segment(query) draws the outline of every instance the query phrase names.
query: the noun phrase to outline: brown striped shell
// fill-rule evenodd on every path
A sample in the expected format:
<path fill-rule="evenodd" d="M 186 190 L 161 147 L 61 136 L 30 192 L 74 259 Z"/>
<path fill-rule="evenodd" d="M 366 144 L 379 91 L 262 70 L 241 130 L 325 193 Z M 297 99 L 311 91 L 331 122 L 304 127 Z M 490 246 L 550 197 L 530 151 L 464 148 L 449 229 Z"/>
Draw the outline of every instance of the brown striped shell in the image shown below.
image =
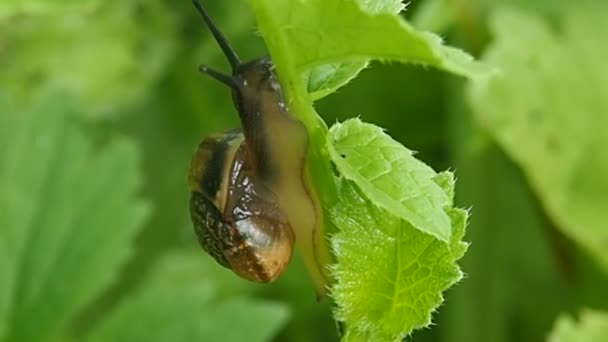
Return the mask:
<path fill-rule="evenodd" d="M 190 207 L 191 218 L 201 246 L 220 264 L 230 269 L 243 278 L 258 282 L 268 282 L 277 278 L 291 260 L 294 241 L 294 235 L 285 216 L 276 204 L 276 196 L 258 180 L 247 158 L 247 153 L 243 135 L 238 131 L 232 131 L 224 134 L 208 137 L 201 142 L 192 160 L 189 178 L 191 192 Z"/>

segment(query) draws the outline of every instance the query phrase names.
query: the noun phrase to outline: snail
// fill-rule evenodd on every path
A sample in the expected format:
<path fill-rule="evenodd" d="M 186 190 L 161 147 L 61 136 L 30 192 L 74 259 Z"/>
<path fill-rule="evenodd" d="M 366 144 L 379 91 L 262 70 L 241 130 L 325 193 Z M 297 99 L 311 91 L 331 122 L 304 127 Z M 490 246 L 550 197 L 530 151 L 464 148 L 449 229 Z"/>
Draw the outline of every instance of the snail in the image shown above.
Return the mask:
<path fill-rule="evenodd" d="M 192 1 L 231 65 L 233 75 L 227 75 L 202 64 L 198 70 L 231 88 L 233 101 L 240 118 L 242 129 L 232 130 L 205 138 L 199 145 L 193 157 L 188 178 L 191 192 L 190 212 L 195 231 L 202 248 L 221 265 L 228 268 L 241 277 L 256 282 L 272 282 L 282 274 L 292 258 L 294 241 L 298 241 L 306 263 L 313 274 L 318 293 L 324 292 L 325 280 L 322 269 L 314 255 L 319 239 L 319 207 L 309 187 L 305 169 L 309 141 L 307 128 L 290 113 L 272 63 L 267 56 L 243 63 L 198 0 Z"/>

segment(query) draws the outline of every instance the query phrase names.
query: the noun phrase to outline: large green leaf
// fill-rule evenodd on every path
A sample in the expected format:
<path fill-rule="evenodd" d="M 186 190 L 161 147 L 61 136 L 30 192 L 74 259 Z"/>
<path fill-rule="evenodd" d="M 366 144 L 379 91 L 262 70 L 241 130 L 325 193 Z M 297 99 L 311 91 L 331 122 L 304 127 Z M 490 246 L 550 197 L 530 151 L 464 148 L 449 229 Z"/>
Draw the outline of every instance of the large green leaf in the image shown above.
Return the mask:
<path fill-rule="evenodd" d="M 39 341 L 59 335 L 62 327 L 113 281 L 120 266 L 130 254 L 131 241 L 143 221 L 147 206 L 133 196 L 140 181 L 138 170 L 138 152 L 133 144 L 124 139 L 117 139 L 101 150 L 94 149 L 75 122 L 75 113 L 56 101 L 29 113 L 17 112 L 0 105 L 0 179 L 0 253 L 0 333 L 6 334 L 9 341 Z"/>
<path fill-rule="evenodd" d="M 295 97 L 294 91 L 302 92 L 307 89 L 297 76 L 315 67 L 336 63 L 357 63 L 362 60 L 386 60 L 419 64 L 436 67 L 457 74 L 474 77 L 488 74 L 492 69 L 476 62 L 468 55 L 460 50 L 443 45 L 439 37 L 430 33 L 417 31 L 393 12 L 400 7 L 393 1 L 382 2 L 379 7 L 373 6 L 371 2 L 363 0 L 360 4 L 354 1 L 320 0 L 307 1 L 297 0 L 250 0 L 258 21 L 261 31 L 289 95 Z M 297 112 L 304 120 L 308 114 Z M 325 78 L 320 76 L 319 83 L 324 82 Z M 327 88 L 324 93 L 332 93 Z"/>
<path fill-rule="evenodd" d="M 555 33 L 548 24 L 537 18 L 513 11 L 499 11 L 492 21 L 496 39 L 484 58 L 502 69 L 502 74 L 485 81 L 474 82 L 469 95 L 478 120 L 521 167 L 551 217 L 563 232 L 589 250 L 608 271 L 608 192 L 608 133 L 608 67 L 603 57 L 608 51 L 603 37 L 608 35 L 608 28 L 605 24 L 606 6 L 592 11 L 571 9 L 561 21 L 563 28 L 561 33 Z"/>
<path fill-rule="evenodd" d="M 142 287 L 124 301 L 98 324 L 86 341 L 92 342 L 115 341 L 185 341 L 269 341 L 284 324 L 288 316 L 288 311 L 283 305 L 267 301 L 242 297 L 218 298 L 219 283 L 201 271 L 199 259 L 203 257 L 202 253 L 173 252 L 168 254 L 156 268 L 155 272 L 143 283 Z"/>
<path fill-rule="evenodd" d="M 489 68 L 477 63 L 468 55 L 460 50 L 443 45 L 441 38 L 433 34 L 416 30 L 396 14 L 403 6 L 395 1 L 373 2 L 369 1 L 283 0 L 278 1 L 260 0 L 251 0 L 263 33 L 276 64 L 284 63 L 283 57 L 289 58 L 292 66 L 298 73 L 303 74 L 313 98 L 317 99 L 331 93 L 354 77 L 371 60 L 397 61 L 405 63 L 413 63 L 437 67 L 453 73 L 468 76 L 477 76 L 488 72 Z M 276 49 L 283 49 L 280 53 Z"/>

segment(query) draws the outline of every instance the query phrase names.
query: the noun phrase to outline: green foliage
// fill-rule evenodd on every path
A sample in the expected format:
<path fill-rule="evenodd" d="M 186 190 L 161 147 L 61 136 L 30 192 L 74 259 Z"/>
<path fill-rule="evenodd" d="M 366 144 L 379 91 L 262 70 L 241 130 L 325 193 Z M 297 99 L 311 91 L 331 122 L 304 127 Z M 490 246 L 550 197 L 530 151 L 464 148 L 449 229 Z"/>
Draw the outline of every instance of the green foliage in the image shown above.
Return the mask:
<path fill-rule="evenodd" d="M 86 110 L 80 114 L 92 117 L 109 115 L 134 102 L 157 80 L 166 63 L 173 46 L 173 18 L 164 14 L 168 9 L 160 3 L 152 2 L 140 7 L 134 2 L 111 0 L 91 7 L 91 1 L 81 4 L 71 3 L 69 11 L 64 5 L 46 1 L 32 1 L 21 4 L 24 10 L 32 7 L 31 11 L 10 17 L 4 21 L 0 37 L 2 44 L 0 48 L 0 72 L 3 76 L 3 91 L 14 101 L 25 106 L 37 102 L 43 103 L 50 92 L 66 92 L 82 102 Z M 45 5 L 55 4 L 62 9 L 46 9 Z"/>
<path fill-rule="evenodd" d="M 312 97 L 316 99 L 331 93 L 354 77 L 365 65 L 369 60 L 388 60 L 432 66 L 466 76 L 475 76 L 484 75 L 490 71 L 487 66 L 474 62 L 470 56 L 457 49 L 443 45 L 441 39 L 433 34 L 416 30 L 395 14 L 402 6 L 393 1 L 385 1 L 373 6 L 371 1 L 358 3 L 354 1 L 294 1 L 283 0 L 274 2 L 260 1 L 251 1 L 259 19 L 260 28 L 276 64 L 289 63 L 294 70 L 304 74 Z M 289 73 L 283 77 L 292 77 Z"/>
<path fill-rule="evenodd" d="M 133 196 L 140 183 L 138 152 L 132 141 L 122 138 L 100 149 L 93 148 L 76 121 L 79 114 L 60 99 L 19 116 L 0 115 L 0 143 L 3 158 L 0 164 L 0 184 L 4 190 L 0 198 L 1 262 L 2 277 L 0 283 L 0 337 L 8 341 L 36 341 L 49 340 L 66 335 L 66 328 L 86 306 L 115 280 L 120 268 L 132 253 L 133 239 L 150 207 Z M 202 269 L 191 255 L 169 254 L 137 293 L 123 301 L 94 328 L 87 340 L 92 341 L 132 341 L 136 340 L 183 341 L 200 340 L 267 341 L 287 319 L 287 310 L 283 305 L 241 297 L 218 300 L 220 282 L 199 276 Z M 214 324 L 203 324 L 210 316 L 214 317 Z M 2 109 L 11 112 L 6 104 Z M 36 329 L 32 329 L 32 322 L 36 322 Z"/>
<path fill-rule="evenodd" d="M 575 322 L 569 315 L 563 315 L 558 318 L 552 331 L 548 339 L 549 342 L 592 342 L 604 340 L 608 335 L 608 313 L 594 310 L 586 310 L 581 313 L 579 322 Z"/>
<path fill-rule="evenodd" d="M 608 128 L 608 103 L 605 96 L 608 92 L 608 67 L 601 56 L 606 52 L 602 37 L 608 33 L 603 13 L 571 9 L 563 19 L 563 33 L 557 34 L 540 19 L 514 11 L 498 11 L 492 21 L 496 39 L 485 58 L 488 62 L 500 66 L 503 74 L 484 82 L 474 83 L 469 95 L 478 119 L 508 153 L 523 169 L 551 217 L 563 232 L 589 250 L 608 270 L 608 232 L 604 208 L 608 208 L 608 166 L 608 135 L 604 133 Z"/>
<path fill-rule="evenodd" d="M 57 335 L 65 325 L 102 290 L 115 280 L 118 269 L 130 255 L 132 238 L 140 227 L 148 207 L 132 196 L 139 186 L 138 151 L 132 142 L 121 139 L 100 150 L 95 150 L 76 124 L 73 109 L 51 101 L 46 106 L 18 115 L 4 115 L 0 117 L 2 156 L 0 167 L 0 185 L 3 190 L 0 196 L 1 258 L 3 274 L 0 290 L 0 313 L 1 331 L 9 341 L 41 341 Z M 3 110 L 11 113 L 10 108 L 2 106 Z M 32 322 L 36 322 L 36 329 L 32 329 Z"/>
<path fill-rule="evenodd" d="M 332 299 L 319 303 L 299 257 L 276 283 L 259 285 L 243 281 L 199 251 L 188 219 L 186 174 L 193 149 L 205 135 L 239 125 L 227 89 L 195 72 L 199 62 L 227 71 L 225 59 L 188 1 L 6 0 L 0 2 L 0 286 L 0 341 L 223 340 L 334 341 L 341 329 L 344 340 L 360 340 L 471 341 L 607 340 L 605 313 L 608 309 L 606 260 L 607 212 L 606 110 L 605 20 L 608 16 L 605 0 L 564 1 L 540 0 L 429 0 L 407 3 L 396 0 L 201 0 L 244 60 L 270 52 L 291 109 L 311 132 L 309 172 L 324 207 L 328 244 L 334 253 Z M 462 51 L 444 45 L 440 37 L 474 54 L 483 53 L 485 63 L 476 62 Z M 578 323 L 567 317 L 558 315 L 587 308 Z M 473 242 L 466 254 L 462 235 L 468 222 L 466 241 Z M 474 80 L 470 87 L 451 73 Z M 432 320 L 434 327 L 411 333 Z M 464 275 L 466 280 L 444 292 Z M 500 74 L 487 79 L 496 66 Z M 329 129 L 325 122 L 342 122 Z M 459 207 L 472 209 L 472 217 Z"/>
<path fill-rule="evenodd" d="M 187 253 L 174 252 L 169 254 L 145 283 L 133 296 L 123 302 L 94 329 L 87 341 L 139 341 L 148 340 L 152 337 L 157 341 L 268 341 L 285 322 L 288 315 L 285 306 L 271 302 L 241 297 L 233 297 L 226 299 L 218 299 L 218 289 L 207 279 L 201 277 L 200 264 L 192 261 L 196 259 Z M 207 324 L 211 319 L 214 324 Z"/>

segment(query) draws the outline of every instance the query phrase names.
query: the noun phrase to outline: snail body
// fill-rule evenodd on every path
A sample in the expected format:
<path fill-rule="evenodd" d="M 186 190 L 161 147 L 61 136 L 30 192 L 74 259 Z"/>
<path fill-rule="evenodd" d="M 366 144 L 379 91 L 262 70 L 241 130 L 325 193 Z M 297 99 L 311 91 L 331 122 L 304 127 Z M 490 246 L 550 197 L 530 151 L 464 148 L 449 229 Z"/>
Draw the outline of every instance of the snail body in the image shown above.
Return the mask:
<path fill-rule="evenodd" d="M 195 5 L 232 66 L 232 75 L 227 75 L 202 65 L 199 70 L 226 85 L 232 90 L 232 97 L 241 122 L 242 130 L 234 130 L 205 138 L 199 145 L 192 159 L 189 176 L 191 218 L 199 241 L 204 250 L 220 264 L 246 279 L 258 282 L 270 282 L 279 277 L 291 260 L 296 235 L 300 245 L 305 246 L 303 253 L 311 255 L 310 260 L 314 260 L 314 243 L 318 214 L 308 186 L 305 169 L 308 146 L 308 134 L 305 127 L 289 113 L 283 94 L 272 64 L 269 58 L 259 58 L 243 64 L 198 1 L 194 0 Z M 318 293 L 323 292 L 324 283 L 316 280 Z M 320 269 L 313 261 L 312 269 Z"/>

